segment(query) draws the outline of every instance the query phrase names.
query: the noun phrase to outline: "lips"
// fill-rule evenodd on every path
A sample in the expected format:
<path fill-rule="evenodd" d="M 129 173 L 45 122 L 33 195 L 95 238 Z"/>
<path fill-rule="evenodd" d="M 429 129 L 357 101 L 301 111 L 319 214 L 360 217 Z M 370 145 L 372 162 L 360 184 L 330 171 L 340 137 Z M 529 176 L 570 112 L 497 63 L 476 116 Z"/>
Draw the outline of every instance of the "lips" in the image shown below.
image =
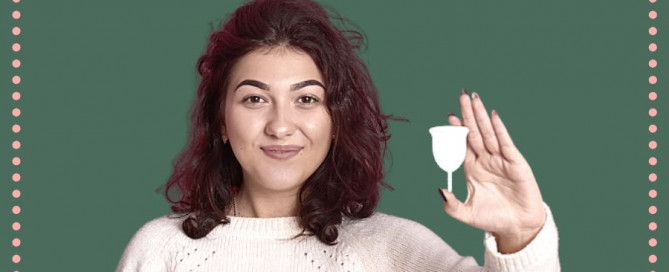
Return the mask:
<path fill-rule="evenodd" d="M 274 159 L 281 160 L 286 160 L 291 158 L 298 154 L 302 149 L 303 147 L 295 145 L 274 145 L 270 146 L 266 146 L 260 147 L 266 155 Z"/>

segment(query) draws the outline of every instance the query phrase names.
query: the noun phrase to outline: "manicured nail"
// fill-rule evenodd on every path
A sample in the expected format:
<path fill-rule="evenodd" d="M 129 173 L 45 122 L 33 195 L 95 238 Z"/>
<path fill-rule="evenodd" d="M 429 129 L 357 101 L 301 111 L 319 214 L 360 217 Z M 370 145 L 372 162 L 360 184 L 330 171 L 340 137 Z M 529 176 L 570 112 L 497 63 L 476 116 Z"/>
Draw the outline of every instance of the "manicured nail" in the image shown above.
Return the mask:
<path fill-rule="evenodd" d="M 439 194 L 442 198 L 444 202 L 448 203 L 447 202 L 447 200 L 443 192 L 440 188 L 438 188 Z"/>
<path fill-rule="evenodd" d="M 478 94 L 475 92 L 472 93 L 472 98 L 477 99 L 479 98 Z"/>
<path fill-rule="evenodd" d="M 462 88 L 461 91 L 461 95 L 468 94 L 467 90 L 464 88 Z"/>
<path fill-rule="evenodd" d="M 452 112 L 449 112 L 448 114 L 449 118 L 450 116 L 454 116 L 456 115 Z"/>

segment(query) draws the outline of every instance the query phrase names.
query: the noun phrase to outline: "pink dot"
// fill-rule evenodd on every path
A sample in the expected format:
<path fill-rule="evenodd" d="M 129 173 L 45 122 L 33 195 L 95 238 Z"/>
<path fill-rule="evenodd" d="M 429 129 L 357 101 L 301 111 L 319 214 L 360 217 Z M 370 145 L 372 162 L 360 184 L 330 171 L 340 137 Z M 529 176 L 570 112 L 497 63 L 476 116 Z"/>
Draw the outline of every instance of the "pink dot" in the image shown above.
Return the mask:
<path fill-rule="evenodd" d="M 14 59 L 12 62 L 12 66 L 15 68 L 19 68 L 21 65 L 21 61 L 17 59 Z"/>
<path fill-rule="evenodd" d="M 653 140 L 651 140 L 648 145 L 650 149 L 656 149 L 657 147 L 657 142 Z"/>
<path fill-rule="evenodd" d="M 657 110 L 654 108 L 649 109 L 649 112 L 648 112 L 651 117 L 655 117 L 657 114 Z"/>
<path fill-rule="evenodd" d="M 15 182 L 19 182 L 21 179 L 21 175 L 18 173 L 14 173 L 12 176 L 12 180 Z"/>
<path fill-rule="evenodd" d="M 650 27 L 648 31 L 651 36 L 653 36 L 657 34 L 657 28 L 653 26 L 654 27 Z M 14 34 L 17 35 L 19 34 Z"/>
<path fill-rule="evenodd" d="M 20 109 L 16 108 L 15 107 L 12 111 L 12 115 L 15 117 L 16 117 L 20 116 L 21 112 Z"/>
<path fill-rule="evenodd" d="M 12 196 L 15 198 L 19 198 L 21 195 L 21 191 L 17 189 L 16 189 L 12 191 Z"/>
<path fill-rule="evenodd" d="M 651 222 L 650 224 L 649 222 L 649 230 L 654 231 L 657 229 L 657 224 L 655 222 Z"/>
<path fill-rule="evenodd" d="M 658 95 L 657 94 L 657 93 L 653 91 L 649 93 L 649 99 L 652 101 L 656 100 Z"/>
<path fill-rule="evenodd" d="M 14 3 L 18 3 L 21 1 L 19 0 L 13 0 Z M 654 4 L 655 0 L 650 0 L 652 4 L 653 2 Z"/>
<path fill-rule="evenodd" d="M 17 52 L 21 50 L 21 45 L 18 43 L 14 43 L 12 46 L 12 50 L 15 52 Z"/>
<path fill-rule="evenodd" d="M 21 31 L 20 27 L 16 26 L 17 27 L 13 27 L 12 30 L 12 34 L 16 36 L 20 35 Z"/>
<path fill-rule="evenodd" d="M 17 75 L 16 75 L 12 77 L 12 82 L 17 85 L 20 84 L 21 81 L 21 77 Z"/>
<path fill-rule="evenodd" d="M 12 13 L 12 17 L 15 19 L 19 19 L 21 17 L 21 13 L 18 11 L 13 11 Z"/>
<path fill-rule="evenodd" d="M 18 133 L 22 130 L 21 129 L 20 125 L 16 124 L 12 126 L 12 130 L 14 133 Z"/>
<path fill-rule="evenodd" d="M 650 157 L 648 161 L 650 165 L 654 166 L 655 165 L 657 164 L 657 158 L 653 157 Z"/>
<path fill-rule="evenodd" d="M 649 60 L 648 64 L 650 68 L 655 68 L 657 65 L 657 61 L 654 59 L 650 59 L 652 60 Z"/>
<path fill-rule="evenodd" d="M 22 241 L 18 238 L 14 238 L 12 241 L 12 245 L 15 247 L 16 247 L 20 246 L 21 242 Z"/>
<path fill-rule="evenodd" d="M 653 10 L 651 10 L 648 15 L 650 19 L 656 19 L 657 17 L 657 12 Z"/>
<path fill-rule="evenodd" d="M 12 142 L 12 146 L 14 150 L 15 148 L 15 150 L 20 148 L 21 146 L 21 145 L 20 141 L 16 140 Z"/>
<path fill-rule="evenodd" d="M 653 205 L 651 206 L 650 206 L 648 210 L 650 214 L 654 214 L 653 215 L 657 213 L 657 207 Z"/>
<path fill-rule="evenodd" d="M 657 82 L 657 77 L 653 75 L 651 75 L 648 80 L 650 84 L 656 84 Z"/>
<path fill-rule="evenodd" d="M 651 124 L 649 127 L 649 132 L 654 133 L 656 132 L 658 128 L 657 127 L 655 124 Z"/>
<path fill-rule="evenodd" d="M 654 3 L 657 1 L 655 0 L 649 0 L 650 3 Z"/>
<path fill-rule="evenodd" d="M 652 247 L 655 247 L 657 244 L 657 240 L 655 238 L 651 238 L 649 241 L 649 245 Z"/>
<path fill-rule="evenodd" d="M 18 222 L 14 222 L 12 225 L 12 229 L 15 231 L 17 231 L 21 229 L 21 224 Z"/>
<path fill-rule="evenodd" d="M 655 263 L 657 260 L 657 256 L 653 254 L 654 255 L 650 255 L 649 258 L 649 262 L 651 263 Z"/>
<path fill-rule="evenodd" d="M 18 157 L 14 157 L 12 160 L 12 164 L 16 166 L 20 165 L 21 163 L 21 159 Z"/>
<path fill-rule="evenodd" d="M 22 260 L 21 259 L 20 255 L 16 254 L 12 256 L 12 260 L 14 263 L 18 263 Z"/>
<path fill-rule="evenodd" d="M 13 206 L 12 209 L 12 213 L 16 215 L 20 214 L 21 210 L 20 206 Z"/>
<path fill-rule="evenodd" d="M 649 196 L 650 198 L 654 198 L 657 197 L 657 191 L 653 189 L 652 188 L 649 192 Z"/>

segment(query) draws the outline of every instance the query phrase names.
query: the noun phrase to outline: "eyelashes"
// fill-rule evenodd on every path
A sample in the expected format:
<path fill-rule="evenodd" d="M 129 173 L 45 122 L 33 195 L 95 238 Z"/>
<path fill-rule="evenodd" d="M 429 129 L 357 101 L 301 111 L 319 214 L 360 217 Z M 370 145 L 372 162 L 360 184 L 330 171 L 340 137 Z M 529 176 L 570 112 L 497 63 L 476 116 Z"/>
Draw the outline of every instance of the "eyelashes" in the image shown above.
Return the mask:
<path fill-rule="evenodd" d="M 243 98 L 241 103 L 253 105 L 258 105 L 262 103 L 267 103 L 266 99 L 260 96 L 255 95 L 251 95 Z M 300 96 L 297 100 L 299 104 L 309 105 L 314 104 L 320 103 L 320 99 L 314 96 Z"/>
<path fill-rule="evenodd" d="M 317 98 L 312 96 L 303 96 L 299 98 L 298 97 L 298 101 L 302 99 L 307 99 L 311 102 L 307 102 L 304 104 L 311 104 L 316 103 L 321 101 Z"/>
<path fill-rule="evenodd" d="M 259 100 L 265 100 L 259 96 L 248 96 L 243 99 L 242 102 L 248 104 L 256 104 L 262 102 Z"/>

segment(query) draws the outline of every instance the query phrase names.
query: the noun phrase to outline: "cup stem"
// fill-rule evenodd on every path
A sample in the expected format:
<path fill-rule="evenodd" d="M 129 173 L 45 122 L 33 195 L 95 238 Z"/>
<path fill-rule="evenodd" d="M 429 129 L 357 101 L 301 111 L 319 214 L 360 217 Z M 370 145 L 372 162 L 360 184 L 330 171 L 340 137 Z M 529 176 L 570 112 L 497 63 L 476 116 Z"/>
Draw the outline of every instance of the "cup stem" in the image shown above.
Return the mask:
<path fill-rule="evenodd" d="M 452 192 L 452 174 L 451 172 L 447 172 L 448 176 L 448 179 L 447 188 L 449 192 Z"/>

